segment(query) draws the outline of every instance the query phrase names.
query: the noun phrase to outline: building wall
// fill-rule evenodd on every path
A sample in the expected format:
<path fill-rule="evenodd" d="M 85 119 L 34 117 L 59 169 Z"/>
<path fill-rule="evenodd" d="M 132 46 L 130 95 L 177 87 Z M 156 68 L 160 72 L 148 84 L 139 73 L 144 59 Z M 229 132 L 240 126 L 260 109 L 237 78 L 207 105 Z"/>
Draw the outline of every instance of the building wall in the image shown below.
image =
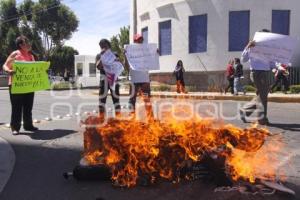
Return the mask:
<path fill-rule="evenodd" d="M 99 86 L 100 78 L 100 71 L 96 69 L 95 62 L 95 60 L 96 56 L 84 55 L 75 55 L 74 68 L 76 82 L 77 86 L 82 87 L 97 87 Z M 82 67 L 82 75 L 78 74 L 78 68 Z M 91 67 L 92 69 L 89 68 Z"/>
<path fill-rule="evenodd" d="M 290 23 L 290 35 L 299 39 L 300 37 L 300 0 L 250 0 L 160 0 L 132 0 L 132 2 L 136 1 L 136 22 L 133 24 L 134 14 L 133 16 L 134 7 L 132 7 L 131 24 L 131 28 L 135 23 L 137 32 L 141 32 L 141 28 L 148 27 L 148 37 L 149 43 L 158 43 L 159 38 L 158 31 L 158 23 L 164 21 L 172 19 L 172 55 L 162 56 L 160 58 L 161 70 L 151 72 L 156 74 L 157 73 L 172 72 L 176 64 L 177 60 L 182 59 L 187 72 L 221 71 L 225 68 L 229 58 L 240 57 L 241 52 L 228 52 L 229 30 L 229 11 L 235 11 L 250 10 L 250 38 L 253 37 L 255 32 L 264 28 L 271 30 L 272 22 L 272 10 L 291 10 Z M 208 18 L 207 37 L 207 52 L 199 53 L 189 54 L 189 44 L 188 40 L 189 34 L 189 16 L 199 15 L 206 14 Z M 300 66 L 300 42 L 297 48 L 297 52 L 293 59 L 293 64 Z M 131 34 L 132 40 L 134 32 L 132 28 Z M 248 64 L 245 64 L 245 69 L 249 68 Z"/>

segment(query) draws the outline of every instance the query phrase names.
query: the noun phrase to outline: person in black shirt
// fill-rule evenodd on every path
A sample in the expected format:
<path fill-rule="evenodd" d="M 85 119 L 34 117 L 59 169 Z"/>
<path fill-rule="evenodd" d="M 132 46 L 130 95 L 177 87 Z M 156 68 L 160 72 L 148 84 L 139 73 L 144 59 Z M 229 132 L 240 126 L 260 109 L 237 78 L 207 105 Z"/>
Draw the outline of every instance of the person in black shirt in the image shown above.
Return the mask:
<path fill-rule="evenodd" d="M 183 63 L 180 59 L 177 63 L 176 68 L 175 66 L 174 74 L 176 78 L 177 92 L 178 93 L 188 93 L 185 90 L 184 74 L 185 70 L 183 66 Z"/>
<path fill-rule="evenodd" d="M 106 50 L 111 49 L 111 45 L 109 41 L 105 39 L 102 39 L 99 44 L 99 45 L 101 49 L 101 53 L 96 55 L 96 66 L 99 71 L 100 69 L 100 78 L 99 97 L 99 114 L 104 117 L 105 113 L 106 113 L 105 106 L 108 94 L 108 90 L 110 90 L 112 98 L 113 103 L 115 108 L 115 114 L 116 116 L 120 116 L 121 112 L 120 99 L 119 100 L 120 95 L 119 88 L 119 84 L 116 84 L 115 88 L 113 89 L 110 87 L 106 76 L 106 71 L 105 73 L 104 67 L 101 61 L 101 55 L 105 53 Z"/>
<path fill-rule="evenodd" d="M 243 77 L 243 65 L 241 63 L 239 58 L 235 58 L 234 61 L 234 95 L 238 95 L 238 92 L 243 92 L 245 95 L 245 91 L 243 85 L 242 86 L 241 80 Z"/>

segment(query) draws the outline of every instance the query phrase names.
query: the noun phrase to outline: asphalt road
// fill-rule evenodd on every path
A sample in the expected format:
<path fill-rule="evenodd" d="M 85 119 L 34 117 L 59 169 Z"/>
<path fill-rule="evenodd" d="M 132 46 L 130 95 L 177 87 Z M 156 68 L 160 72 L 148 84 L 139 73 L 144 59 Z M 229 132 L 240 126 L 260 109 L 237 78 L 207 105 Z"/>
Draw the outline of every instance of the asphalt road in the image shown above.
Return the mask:
<path fill-rule="evenodd" d="M 82 129 L 74 113 L 78 112 L 82 113 L 97 110 L 97 96 L 93 95 L 91 90 L 83 90 L 81 95 L 76 91 L 69 95 L 69 91 L 61 91 L 54 94 L 43 92 L 36 93 L 33 114 L 34 118 L 41 120 L 47 117 L 65 116 L 69 113 L 73 116 L 47 122 L 43 121 L 37 125 L 41 130 L 35 134 L 24 132 L 17 136 L 12 136 L 9 130 L 4 125 L 9 122 L 10 112 L 10 105 L 7 91 L 0 89 L 0 136 L 9 142 L 15 151 L 16 161 L 14 169 L 10 179 L 0 196 L 1 200 L 82 200 L 99 199 L 114 200 L 141 199 L 150 200 L 154 199 L 161 200 L 173 200 L 216 199 L 220 200 L 229 199 L 300 199 L 300 139 L 299 135 L 300 129 L 300 104 L 289 104 L 269 103 L 269 119 L 273 124 L 268 128 L 274 133 L 283 134 L 286 147 L 294 153 L 292 160 L 293 170 L 289 170 L 286 185 L 297 192 L 297 197 L 293 198 L 288 196 L 276 195 L 268 197 L 245 195 L 241 195 L 236 192 L 218 193 L 213 192 L 216 186 L 212 183 L 195 181 L 195 182 L 178 184 L 162 183 L 149 187 L 143 187 L 139 186 L 131 189 L 122 189 L 113 187 L 110 182 L 79 182 L 72 179 L 66 181 L 62 176 L 63 172 L 72 170 L 81 158 L 82 148 Z M 221 121 L 243 127 L 249 126 L 251 124 L 244 124 L 237 118 L 237 110 L 244 102 L 224 101 L 192 101 L 184 100 L 184 105 L 206 117 L 214 117 Z M 165 108 L 177 102 L 172 99 L 153 99 L 155 113 L 159 116 L 162 104 Z M 124 97 L 121 102 L 125 105 L 128 99 Z M 109 108 L 112 104 L 109 96 L 108 101 Z"/>

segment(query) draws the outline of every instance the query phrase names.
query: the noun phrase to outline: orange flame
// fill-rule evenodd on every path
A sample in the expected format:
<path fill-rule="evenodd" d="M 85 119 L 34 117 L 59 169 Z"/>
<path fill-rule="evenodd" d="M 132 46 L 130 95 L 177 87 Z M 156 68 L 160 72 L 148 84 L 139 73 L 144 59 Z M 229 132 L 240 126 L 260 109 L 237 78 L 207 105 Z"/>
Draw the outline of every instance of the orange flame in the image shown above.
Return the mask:
<path fill-rule="evenodd" d="M 153 119 L 146 123 L 134 120 L 109 119 L 107 123 L 103 126 L 86 128 L 84 135 L 85 141 L 85 148 L 84 157 L 91 165 L 102 164 L 110 168 L 112 173 L 112 180 L 122 186 L 133 186 L 137 184 L 139 176 L 146 175 L 153 181 L 159 177 L 171 180 L 179 180 L 177 172 L 185 166 L 188 161 L 196 162 L 201 161 L 204 155 L 211 152 L 217 152 L 221 155 L 226 157 L 227 174 L 231 176 L 233 180 L 244 179 L 254 183 L 257 178 L 276 178 L 276 169 L 271 169 L 272 164 L 276 159 L 276 154 L 282 147 L 281 143 L 264 142 L 272 135 L 267 130 L 258 128 L 254 126 L 244 130 L 230 125 L 224 125 L 211 120 L 196 117 L 192 120 L 186 121 L 179 121 L 170 117 L 161 122 Z M 103 121 L 98 117 L 89 117 L 84 123 L 88 125 L 96 125 Z M 231 151 L 217 151 L 218 148 L 228 149 Z"/>
<path fill-rule="evenodd" d="M 257 178 L 262 179 L 269 180 L 284 179 L 281 173 L 281 177 L 277 177 L 278 168 L 275 163 L 279 163 L 279 155 L 282 150 L 283 146 L 281 142 L 276 139 L 278 136 L 265 142 L 265 143 L 258 151 L 254 152 L 250 152 L 242 151 L 238 149 L 232 148 L 232 155 L 227 159 L 227 163 L 232 169 L 231 173 L 233 180 L 237 180 L 241 178 L 245 179 L 254 184 Z"/>

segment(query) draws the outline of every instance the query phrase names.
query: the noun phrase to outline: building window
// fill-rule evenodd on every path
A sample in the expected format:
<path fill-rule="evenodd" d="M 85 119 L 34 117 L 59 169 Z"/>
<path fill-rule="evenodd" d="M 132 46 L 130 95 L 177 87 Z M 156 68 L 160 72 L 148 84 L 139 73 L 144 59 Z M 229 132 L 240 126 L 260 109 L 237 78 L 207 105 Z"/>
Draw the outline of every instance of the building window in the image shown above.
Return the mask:
<path fill-rule="evenodd" d="M 148 44 L 148 27 L 144 27 L 146 28 L 143 28 L 141 32 L 144 40 L 143 39 L 143 43 Z"/>
<path fill-rule="evenodd" d="M 96 67 L 95 63 L 89 63 L 89 76 L 92 77 L 96 77 Z"/>
<path fill-rule="evenodd" d="M 78 76 L 82 76 L 83 72 L 83 63 L 77 63 L 77 67 L 76 65 L 77 70 L 77 74 Z"/>
<path fill-rule="evenodd" d="M 193 53 L 206 52 L 207 50 L 207 14 L 203 15 L 191 16 L 189 18 L 189 53 Z"/>
<path fill-rule="evenodd" d="M 242 51 L 245 47 L 249 41 L 250 23 L 250 11 L 231 11 L 229 14 L 229 51 Z"/>
<path fill-rule="evenodd" d="M 289 35 L 290 31 L 290 10 L 273 10 L 272 13 L 272 32 L 275 33 L 287 35 Z"/>
<path fill-rule="evenodd" d="M 163 22 L 161 22 L 159 24 L 159 46 L 160 54 L 163 55 L 171 55 L 172 53 L 172 37 L 171 24 L 171 20 Z"/>

